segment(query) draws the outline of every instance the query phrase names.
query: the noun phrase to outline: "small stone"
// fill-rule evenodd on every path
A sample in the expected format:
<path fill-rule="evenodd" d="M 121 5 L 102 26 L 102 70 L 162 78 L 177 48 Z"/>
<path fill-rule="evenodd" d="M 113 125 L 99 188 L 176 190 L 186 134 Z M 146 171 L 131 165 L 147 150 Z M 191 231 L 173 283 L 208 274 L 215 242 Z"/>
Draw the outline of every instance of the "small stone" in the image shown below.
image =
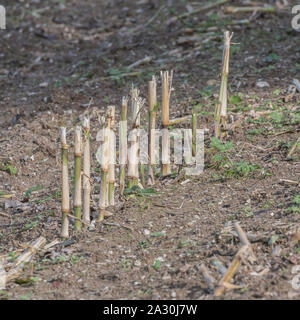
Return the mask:
<path fill-rule="evenodd" d="M 48 82 L 42 82 L 44 83 L 40 83 L 39 85 L 41 88 L 45 88 L 48 87 L 49 83 L 48 85 Z"/>
<path fill-rule="evenodd" d="M 269 83 L 265 81 L 259 81 L 256 83 L 256 87 L 261 88 L 270 87 Z"/>

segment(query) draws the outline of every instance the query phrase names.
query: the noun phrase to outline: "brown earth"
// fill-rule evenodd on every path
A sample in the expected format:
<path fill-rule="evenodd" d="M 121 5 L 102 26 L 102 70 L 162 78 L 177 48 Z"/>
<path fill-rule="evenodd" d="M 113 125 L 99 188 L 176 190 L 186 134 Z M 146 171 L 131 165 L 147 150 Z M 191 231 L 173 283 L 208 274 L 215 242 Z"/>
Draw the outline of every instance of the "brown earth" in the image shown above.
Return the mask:
<path fill-rule="evenodd" d="M 206 139 L 205 170 L 200 176 L 185 177 L 181 172 L 166 179 L 159 179 L 155 186 L 156 194 L 129 195 L 117 200 L 116 207 L 108 209 L 115 214 L 102 224 L 78 234 L 71 230 L 72 242 L 65 242 L 38 256 L 26 266 L 23 274 L 0 292 L 1 299 L 213 299 L 198 268 L 204 263 L 217 282 L 222 277 L 211 263 L 211 258 L 218 258 L 227 268 L 242 244 L 234 233 L 233 222 L 238 221 L 250 238 L 257 260 L 254 264 L 242 263 L 232 282 L 241 288 L 226 291 L 222 299 L 299 299 L 300 291 L 292 288 L 292 268 L 300 263 L 299 226 L 300 210 L 299 177 L 300 169 L 299 148 L 289 160 L 286 155 L 299 136 L 300 94 L 291 87 L 293 79 L 300 78 L 300 34 L 291 28 L 291 5 L 271 13 L 224 14 L 224 6 L 168 24 L 167 20 L 192 8 L 197 9 L 205 3 L 182 1 L 140 1 L 27 0 L 23 1 L 1 1 L 7 12 L 7 30 L 1 30 L 0 101 L 0 255 L 10 254 L 11 261 L 25 244 L 43 234 L 49 243 L 60 236 L 60 153 L 58 140 L 59 128 L 63 124 L 70 129 L 79 124 L 83 114 L 91 111 L 93 158 L 92 176 L 93 180 L 92 211 L 93 219 L 98 215 L 99 185 L 99 168 L 94 155 L 97 149 L 96 135 L 99 128 L 98 116 L 108 105 L 115 104 L 119 113 L 121 97 L 128 94 L 132 83 L 139 87 L 143 97 L 147 97 L 147 82 L 162 69 L 175 70 L 171 103 L 171 117 L 186 115 L 195 107 L 199 114 L 199 128 L 211 129 Z M 211 144 L 214 106 L 219 91 L 223 32 L 226 28 L 234 32 L 229 79 L 230 111 L 238 123 L 226 139 L 234 144 L 226 153 Z M 150 55 L 152 61 L 130 69 L 126 67 Z M 251 17 L 248 24 L 231 24 Z M 216 163 L 216 155 L 227 158 Z M 244 1 L 230 1 L 232 5 L 239 5 Z M 259 82 L 267 82 L 267 86 L 260 89 Z M 148 115 L 143 111 L 144 125 Z M 71 131 L 68 139 L 74 139 Z M 72 156 L 69 167 L 73 168 Z"/>

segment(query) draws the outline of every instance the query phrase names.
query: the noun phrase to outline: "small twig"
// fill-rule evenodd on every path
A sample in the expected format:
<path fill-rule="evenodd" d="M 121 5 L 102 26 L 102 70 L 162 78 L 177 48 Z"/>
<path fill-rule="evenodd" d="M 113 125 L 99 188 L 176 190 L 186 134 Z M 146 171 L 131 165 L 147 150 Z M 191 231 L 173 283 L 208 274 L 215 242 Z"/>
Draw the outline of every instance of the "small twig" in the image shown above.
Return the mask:
<path fill-rule="evenodd" d="M 111 75 L 107 77 L 104 77 L 100 78 L 100 80 L 115 79 L 119 79 L 125 77 L 137 76 L 138 75 L 142 73 L 144 71 L 137 71 L 135 72 L 124 73 L 117 75 Z M 99 81 L 99 79 L 94 79 L 96 80 L 94 81 Z"/>
<path fill-rule="evenodd" d="M 253 250 L 249 241 L 246 234 L 241 227 L 238 222 L 235 222 L 234 225 L 236 231 L 243 246 L 247 246 L 248 247 L 251 254 L 251 260 L 256 261 L 256 258 L 254 254 Z"/>
<path fill-rule="evenodd" d="M 122 227 L 126 229 L 130 229 L 128 230 L 132 231 L 134 230 L 130 227 L 123 225 L 122 225 L 115 223 L 110 223 L 106 222 L 102 224 L 110 226 Z"/>
<path fill-rule="evenodd" d="M 1 215 L 5 217 L 10 218 L 12 217 L 7 214 L 0 212 L 0 216 Z"/>
<path fill-rule="evenodd" d="M 68 214 L 68 217 L 72 218 L 81 222 L 86 225 L 91 226 L 89 225 L 91 224 L 87 223 L 81 219 L 70 214 Z"/>
<path fill-rule="evenodd" d="M 153 57 L 149 56 L 146 56 L 146 57 L 142 59 L 135 62 L 127 67 L 128 72 L 129 71 L 135 67 L 140 66 L 142 64 L 147 63 L 152 61 Z"/>
<path fill-rule="evenodd" d="M 210 275 L 208 270 L 204 264 L 201 264 L 198 268 L 206 282 L 210 291 L 213 292 L 215 285 L 214 285 L 216 281 L 215 280 L 211 275 Z"/>
<path fill-rule="evenodd" d="M 271 6 L 261 7 L 257 6 L 249 7 L 235 7 L 229 6 L 225 9 L 225 13 L 239 13 L 258 12 L 262 12 L 275 13 L 275 7 Z"/>
<path fill-rule="evenodd" d="M 219 0 L 214 3 L 210 3 L 198 9 L 183 14 L 175 17 L 173 17 L 166 22 L 167 24 L 168 25 L 179 20 L 189 17 L 189 16 L 204 12 L 212 9 L 216 7 L 224 4 L 228 2 L 230 0 Z"/>
<path fill-rule="evenodd" d="M 284 179 L 280 179 L 280 182 L 284 182 L 298 185 L 300 184 L 300 182 L 299 182 L 292 180 Z"/>
<path fill-rule="evenodd" d="M 188 121 L 190 121 L 192 117 L 193 116 L 189 115 L 187 116 L 183 116 L 185 117 L 171 119 L 169 120 L 169 124 L 168 124 L 169 126 L 177 124 Z"/>
<path fill-rule="evenodd" d="M 132 30 L 131 29 L 131 33 L 133 33 L 137 31 L 139 31 L 146 28 L 147 27 L 158 17 L 161 12 L 165 7 L 163 4 L 149 20 L 148 22 L 143 25 L 141 25 L 136 28 Z"/>

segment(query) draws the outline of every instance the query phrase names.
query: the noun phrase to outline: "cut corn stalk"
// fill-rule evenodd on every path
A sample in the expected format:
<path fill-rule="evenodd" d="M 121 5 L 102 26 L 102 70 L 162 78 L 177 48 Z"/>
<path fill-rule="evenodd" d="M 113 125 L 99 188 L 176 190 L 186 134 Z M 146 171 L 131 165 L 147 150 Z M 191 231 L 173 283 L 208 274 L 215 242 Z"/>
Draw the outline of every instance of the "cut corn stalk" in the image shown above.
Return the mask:
<path fill-rule="evenodd" d="M 122 195 L 124 191 L 125 185 L 126 172 L 127 156 L 127 116 L 128 98 L 123 96 L 122 101 L 121 117 L 120 128 L 120 152 L 119 157 L 120 161 L 120 194 Z"/>
<path fill-rule="evenodd" d="M 173 75 L 173 71 L 170 72 L 166 71 L 161 71 L 162 89 L 162 124 L 163 128 L 162 133 L 162 175 L 165 176 L 171 173 L 170 163 L 169 146 L 169 133 L 167 128 L 169 125 L 169 118 L 170 98 L 172 86 Z"/>
<path fill-rule="evenodd" d="M 158 107 L 157 102 L 157 93 L 156 89 L 157 87 L 157 81 L 155 76 L 153 76 L 151 81 L 149 81 L 148 88 L 149 110 L 149 127 L 148 140 L 149 138 L 148 147 L 148 184 L 152 185 L 155 183 L 154 176 L 154 163 L 155 153 L 154 155 L 155 149 L 155 136 L 156 116 Z"/>
<path fill-rule="evenodd" d="M 108 205 L 112 207 L 115 203 L 114 199 L 115 179 L 115 138 L 114 131 L 110 129 L 109 146 L 109 156 L 108 177 Z M 113 128 L 115 124 L 115 106 L 111 106 L 109 107 L 109 111 L 111 118 L 111 122 Z"/>
<path fill-rule="evenodd" d="M 128 186 L 130 188 L 134 187 L 133 186 L 138 184 L 138 180 L 139 176 L 138 171 L 138 129 L 134 129 L 130 131 L 129 139 L 130 145 L 128 162 L 128 181 L 129 179 Z"/>
<path fill-rule="evenodd" d="M 75 170 L 74 179 L 74 216 L 77 218 L 81 219 L 82 204 L 81 185 L 81 170 L 82 146 L 81 127 L 77 126 L 75 132 L 75 137 L 74 158 L 74 172 Z M 74 224 L 75 228 L 75 230 L 81 230 L 82 225 L 80 220 L 75 220 Z"/>
<path fill-rule="evenodd" d="M 90 159 L 90 122 L 89 118 L 84 118 L 83 123 L 83 131 L 84 135 L 83 148 L 83 221 L 87 224 L 91 223 L 90 222 L 90 195 L 91 191 L 90 174 L 90 168 L 91 164 Z"/>
<path fill-rule="evenodd" d="M 131 94 L 131 105 L 132 123 L 132 128 L 135 128 L 139 127 L 140 123 L 140 112 L 138 103 L 139 95 L 140 91 L 136 88 L 133 86 L 132 85 Z"/>
<path fill-rule="evenodd" d="M 224 31 L 224 48 L 223 53 L 222 70 L 222 74 L 220 90 L 219 99 L 216 106 L 215 115 L 215 135 L 218 139 L 222 137 L 221 128 L 222 127 L 226 130 L 227 113 L 227 88 L 229 68 L 230 46 L 231 39 L 233 35 L 228 31 Z"/>
<path fill-rule="evenodd" d="M 197 126 L 197 115 L 195 111 L 196 110 L 193 110 L 192 117 L 192 156 L 195 157 L 196 155 L 196 142 Z"/>
<path fill-rule="evenodd" d="M 105 211 L 107 204 L 107 200 L 108 196 L 107 187 L 108 180 L 107 178 L 108 174 L 109 162 L 110 149 L 109 151 L 110 144 L 109 142 L 110 138 L 111 118 L 112 118 L 110 113 L 108 113 L 107 118 L 107 126 L 104 130 L 104 139 L 102 155 L 101 160 L 101 178 L 100 199 L 100 212 L 99 216 L 98 221 L 99 222 L 103 221 L 105 216 Z"/>
<path fill-rule="evenodd" d="M 69 190 L 68 171 L 68 146 L 66 140 L 66 129 L 65 127 L 61 127 L 61 137 L 62 159 L 62 220 L 61 237 L 64 238 L 68 238 L 69 236 L 69 222 L 68 215 L 70 212 Z"/>

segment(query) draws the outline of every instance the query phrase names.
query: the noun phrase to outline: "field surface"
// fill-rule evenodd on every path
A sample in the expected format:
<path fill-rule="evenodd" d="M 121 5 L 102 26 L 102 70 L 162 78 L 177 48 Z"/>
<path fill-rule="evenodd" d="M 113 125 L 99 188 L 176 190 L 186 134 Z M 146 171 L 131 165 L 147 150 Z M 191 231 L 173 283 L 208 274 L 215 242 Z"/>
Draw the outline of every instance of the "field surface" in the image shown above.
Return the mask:
<path fill-rule="evenodd" d="M 215 299 L 200 271 L 201 264 L 205 265 L 217 284 L 222 276 L 211 262 L 217 259 L 227 268 L 241 246 L 233 225 L 238 221 L 250 240 L 257 261 L 251 264 L 244 260 L 231 282 L 235 287 L 229 288 L 219 299 L 300 299 L 300 292 L 292 284 L 295 267 L 300 265 L 300 150 L 296 148 L 291 157 L 286 157 L 300 135 L 300 93 L 293 85 L 294 78 L 300 80 L 300 33 L 293 30 L 291 8 L 297 1 L 289 1 L 288 7 L 280 6 L 285 1 L 266 1 L 258 3 L 275 6 L 275 12 L 226 13 L 226 7 L 243 5 L 248 1 L 231 1 L 212 9 L 182 18 L 169 20 L 208 4 L 200 1 L 60 0 L 4 1 L 7 13 L 7 29 L 0 32 L 0 255 L 12 262 L 30 241 L 43 236 L 50 242 L 59 238 L 61 223 L 61 171 L 59 127 L 66 126 L 69 130 L 80 124 L 84 115 L 91 113 L 92 175 L 92 217 L 95 222 L 99 212 L 100 167 L 94 155 L 99 146 L 95 136 L 100 128 L 99 120 L 109 105 L 115 105 L 119 120 L 121 97 L 129 94 L 132 83 L 140 89 L 142 98 L 147 98 L 147 84 L 153 75 L 159 76 L 161 70 L 174 70 L 170 112 L 172 118 L 190 115 L 193 109 L 197 111 L 199 129 L 205 129 L 205 171 L 199 176 L 185 176 L 182 170 L 174 167 L 172 176 L 163 179 L 158 175 L 154 190 L 130 190 L 121 198 L 116 191 L 116 205 L 108 209 L 113 215 L 80 233 L 75 233 L 71 222 L 70 238 L 35 256 L 18 278 L 8 283 L 6 289 L 0 290 L 1 299 Z M 219 92 L 224 30 L 233 31 L 228 85 L 229 91 L 229 116 L 232 125 L 223 144 L 213 138 L 214 111 Z M 73 131 L 67 136 L 70 143 L 70 174 L 73 169 Z M 142 127 L 147 128 L 147 102 L 142 112 Z M 161 82 L 159 77 L 158 98 L 161 102 Z M 177 127 L 190 128 L 188 122 Z M 148 57 L 143 63 L 134 63 Z M 159 113 L 158 127 L 162 124 Z"/>

